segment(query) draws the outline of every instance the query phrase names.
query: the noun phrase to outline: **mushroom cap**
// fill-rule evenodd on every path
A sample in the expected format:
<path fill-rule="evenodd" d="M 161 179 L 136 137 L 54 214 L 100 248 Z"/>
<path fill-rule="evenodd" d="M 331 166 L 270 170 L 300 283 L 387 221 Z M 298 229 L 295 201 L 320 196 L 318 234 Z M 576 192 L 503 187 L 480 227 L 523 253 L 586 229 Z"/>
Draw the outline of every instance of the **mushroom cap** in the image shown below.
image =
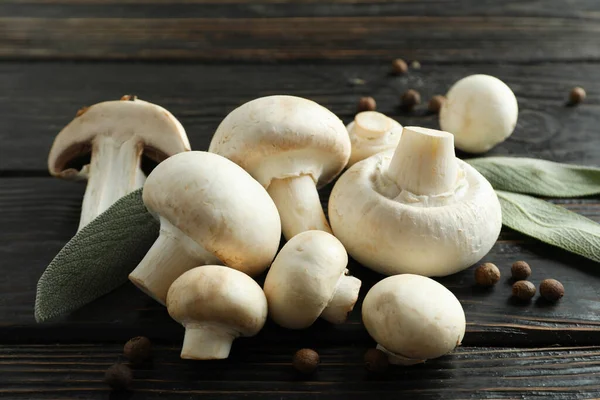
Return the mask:
<path fill-rule="evenodd" d="M 351 147 L 347 132 L 341 120 L 325 107 L 307 99 L 291 96 L 278 95 L 259 98 L 246 103 L 231 112 L 221 123 L 217 129 L 210 144 L 209 151 L 223 156 L 235 162 L 247 171 L 267 189 L 271 180 L 295 177 L 309 174 L 320 188 L 332 180 L 343 170 L 349 159 Z"/>
<path fill-rule="evenodd" d="M 351 256 L 362 264 L 380 273 L 388 275 L 410 273 L 428 276 L 445 276 L 469 267 L 489 252 L 499 235 L 501 227 L 501 210 L 497 196 L 488 181 L 475 169 L 463 161 L 456 159 L 463 172 L 464 179 L 455 192 L 451 193 L 449 199 L 413 195 L 399 189 L 386 173 L 394 151 L 387 151 L 373 156 L 356 164 L 345 172 L 335 184 L 329 200 L 329 216 L 332 229 L 335 235 L 344 245 Z"/>
<path fill-rule="evenodd" d="M 350 137 L 352 152 L 347 166 L 351 166 L 358 162 L 375 154 L 396 148 L 402 135 L 402 125 L 393 119 L 381 113 L 374 111 L 366 111 L 357 114 L 352 122 L 348 124 L 346 128 Z"/>
<path fill-rule="evenodd" d="M 208 265 L 189 270 L 176 279 L 168 291 L 167 300 L 167 308 L 171 317 L 185 326 L 193 326 L 197 324 L 220 326 L 232 332 L 234 337 L 243 336 L 253 336 L 261 330 L 266 320 L 267 314 L 267 301 L 261 288 L 252 278 L 241 272 L 224 266 Z"/>
<path fill-rule="evenodd" d="M 118 144 L 137 138 L 139 142 L 140 152 L 145 151 L 149 157 L 159 162 L 174 154 L 190 150 L 190 145 L 184 129 L 178 120 L 167 110 L 157 105 L 137 99 L 129 101 L 120 100 L 103 102 L 93 105 L 63 128 L 55 139 L 49 154 L 48 167 L 51 175 L 67 179 L 78 177 L 78 171 L 71 169 L 65 169 L 69 161 L 81 155 L 89 153 L 93 146 L 94 139 L 99 136 L 109 137 Z"/>
<path fill-rule="evenodd" d="M 518 102 L 513 92 L 504 82 L 492 76 L 479 74 L 466 77 L 455 83 L 450 89 L 440 111 L 439 121 L 442 130 L 454 134 L 456 147 L 464 151 L 475 153 L 481 153 L 487 151 L 510 136 L 514 130 L 518 119 Z"/>
<path fill-rule="evenodd" d="M 166 219 L 190 238 L 221 260 L 224 264 L 253 276 L 259 274 L 268 267 L 278 250 L 281 233 L 280 217 L 275 205 L 265 189 L 240 167 L 227 159 L 215 154 L 197 151 L 177 154 L 160 163 L 147 178 L 143 191 L 143 200 L 148 209 Z"/>
<path fill-rule="evenodd" d="M 362 320 L 369 334 L 388 351 L 409 359 L 424 360 L 439 357 L 448 353 L 461 343 L 465 333 L 466 321 L 462 306 L 454 294 L 438 282 L 426 277 L 409 274 L 404 274 L 383 279 L 372 287 L 365 297 L 362 308 Z"/>
<path fill-rule="evenodd" d="M 335 293 L 337 283 L 341 276 L 345 274 L 348 259 L 346 251 L 340 241 L 329 233 L 315 230 L 302 232 L 291 239 L 284 245 L 272 264 L 264 284 L 264 291 L 268 301 L 270 314 L 274 321 L 287 328 L 296 329 L 305 328 L 313 324 L 330 302 Z"/>

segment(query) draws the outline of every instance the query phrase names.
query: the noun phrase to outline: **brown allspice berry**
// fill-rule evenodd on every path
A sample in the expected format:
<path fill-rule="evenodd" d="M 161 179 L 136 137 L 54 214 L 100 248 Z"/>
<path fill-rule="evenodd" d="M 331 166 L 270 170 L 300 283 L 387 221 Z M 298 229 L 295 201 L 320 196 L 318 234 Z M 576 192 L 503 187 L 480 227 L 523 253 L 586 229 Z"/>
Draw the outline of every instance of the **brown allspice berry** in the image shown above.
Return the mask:
<path fill-rule="evenodd" d="M 318 366 L 320 359 L 319 354 L 315 351 L 311 349 L 304 348 L 299 350 L 294 354 L 293 359 L 293 367 L 298 371 L 303 374 L 310 374 L 314 372 Z"/>
<path fill-rule="evenodd" d="M 124 346 L 124 354 L 129 360 L 133 365 L 137 365 L 142 364 L 147 361 L 151 358 L 152 345 L 150 340 L 147 337 L 140 336 L 130 339 Z"/>
<path fill-rule="evenodd" d="M 524 261 L 517 261 L 511 265 L 511 273 L 512 277 L 516 280 L 525 280 L 530 277 L 532 272 L 530 267 L 528 263 Z"/>
<path fill-rule="evenodd" d="M 479 286 L 488 287 L 495 285 L 500 279 L 501 275 L 499 270 L 495 264 L 491 263 L 485 263 L 478 266 L 475 270 L 475 281 Z"/>
<path fill-rule="evenodd" d="M 406 62 L 402 59 L 399 58 L 392 61 L 392 71 L 395 75 L 399 75 L 406 74 L 408 71 L 408 66 Z"/>
<path fill-rule="evenodd" d="M 114 390 L 125 390 L 129 388 L 132 384 L 133 378 L 132 370 L 125 364 L 118 363 L 113 365 L 106 370 L 104 378 L 104 382 L 110 386 Z"/>
<path fill-rule="evenodd" d="M 378 373 L 382 373 L 386 371 L 389 365 L 389 360 L 387 355 L 382 351 L 375 348 L 371 348 L 366 351 L 364 356 L 365 368 L 370 372 Z"/>
<path fill-rule="evenodd" d="M 428 104 L 428 111 L 435 114 L 439 113 L 440 110 L 445 100 L 445 97 L 441 95 L 434 95 L 430 100 Z"/>
<path fill-rule="evenodd" d="M 557 301 L 563 297 L 565 292 L 564 287 L 560 282 L 554 279 L 546 279 L 541 282 L 540 287 L 540 295 L 548 301 L 553 302 Z"/>
<path fill-rule="evenodd" d="M 569 95 L 569 103 L 573 105 L 579 104 L 580 103 L 584 101 L 586 97 L 586 91 L 581 87 L 574 87 L 571 91 Z"/>
<path fill-rule="evenodd" d="M 513 296 L 522 300 L 529 300 L 534 297 L 536 292 L 536 288 L 534 284 L 528 281 L 524 280 L 519 280 L 513 284 L 512 289 L 512 294 Z"/>
<path fill-rule="evenodd" d="M 127 94 L 129 95 L 123 95 L 120 100 L 123 101 L 133 101 L 137 100 L 137 96 L 135 95 Z"/>
<path fill-rule="evenodd" d="M 376 102 L 374 98 L 372 97 L 362 97 L 359 101 L 357 106 L 357 110 L 358 112 L 369 111 L 375 111 L 376 109 Z"/>
<path fill-rule="evenodd" d="M 421 103 L 421 98 L 420 93 L 413 89 L 410 89 L 401 95 L 401 107 L 407 110 L 411 110 L 416 106 Z"/>
<path fill-rule="evenodd" d="M 82 115 L 87 111 L 88 111 L 89 107 L 87 106 L 83 106 L 85 107 L 81 107 L 76 113 L 76 117 L 80 117 Z"/>

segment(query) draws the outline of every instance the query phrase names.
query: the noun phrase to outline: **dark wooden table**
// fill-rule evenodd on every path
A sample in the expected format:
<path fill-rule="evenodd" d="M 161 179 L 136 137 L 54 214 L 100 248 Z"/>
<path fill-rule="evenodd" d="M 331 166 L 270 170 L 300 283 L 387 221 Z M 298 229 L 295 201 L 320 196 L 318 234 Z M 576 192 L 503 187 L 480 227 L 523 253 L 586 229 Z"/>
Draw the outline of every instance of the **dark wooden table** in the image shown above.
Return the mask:
<path fill-rule="evenodd" d="M 563 282 L 568 293 L 557 306 L 537 301 L 525 306 L 511 301 L 508 279 L 487 292 L 473 287 L 472 269 L 440 280 L 459 297 L 467 313 L 468 329 L 463 345 L 455 354 L 411 368 L 394 368 L 384 375 L 369 376 L 362 365 L 363 352 L 374 344 L 360 323 L 360 302 L 346 325 L 333 326 L 320 322 L 304 332 L 287 331 L 270 324 L 255 338 L 237 340 L 229 361 L 189 362 L 177 357 L 183 331 L 158 304 L 128 284 L 65 319 L 52 324 L 37 325 L 32 317 L 36 283 L 44 268 L 76 230 L 84 184 L 55 180 L 46 173 L 46 156 L 55 134 L 72 119 L 78 107 L 132 93 L 170 109 L 186 128 L 194 149 L 205 150 L 219 121 L 236 106 L 258 96 L 280 93 L 309 97 L 330 108 L 346 122 L 352 119 L 359 96 L 374 95 L 380 110 L 407 124 L 438 127 L 437 117 L 426 113 L 423 105 L 410 114 L 397 109 L 399 95 L 410 87 L 420 91 L 424 99 L 444 93 L 455 80 L 472 73 L 487 73 L 505 80 L 517 95 L 520 108 L 518 127 L 511 138 L 490 153 L 496 155 L 530 156 L 570 163 L 599 164 L 600 158 L 600 3 L 596 0 L 401 0 L 252 1 L 234 0 L 114 0 L 2 0 L 0 10 L 0 399 L 120 398 L 145 399 L 238 398 L 277 399 L 432 398 L 600 398 L 600 266 L 506 230 L 485 260 L 499 264 L 506 278 L 512 261 L 524 259 L 533 265 L 535 284 L 550 276 Z M 156 344 L 154 364 L 135 371 L 134 391 L 125 395 L 112 395 L 102 381 L 104 369 L 121 358 L 122 344 L 134 335 L 149 335 Z M 292 372 L 290 356 L 299 347 L 314 347 L 322 356 L 321 368 L 313 377 L 302 379 Z M 600 222 L 600 198 L 556 202 Z M 388 76 L 390 61 L 396 57 L 420 61 L 422 66 L 401 77 Z M 577 107 L 564 106 L 569 90 L 577 84 L 588 89 L 588 101 Z M 381 277 L 352 262 L 350 268 L 364 283 L 360 298 Z"/>

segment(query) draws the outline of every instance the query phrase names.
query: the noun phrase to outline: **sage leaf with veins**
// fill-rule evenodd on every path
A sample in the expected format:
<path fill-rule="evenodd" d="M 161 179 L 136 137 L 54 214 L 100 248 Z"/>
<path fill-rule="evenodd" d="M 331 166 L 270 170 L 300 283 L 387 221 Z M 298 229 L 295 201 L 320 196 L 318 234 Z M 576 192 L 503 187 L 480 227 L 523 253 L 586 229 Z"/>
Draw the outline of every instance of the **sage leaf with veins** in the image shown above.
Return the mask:
<path fill-rule="evenodd" d="M 525 195 L 497 190 L 497 194 L 501 204 L 503 224 L 508 227 L 546 243 L 585 257 L 600 263 L 600 224 L 578 214 L 546 201 Z"/>
<path fill-rule="evenodd" d="M 108 293 L 127 281 L 129 273 L 137 266 L 159 235 L 159 222 L 147 211 L 142 199 L 142 189 L 138 189 L 120 199 L 77 233 L 63 248 L 51 262 L 38 282 L 35 306 L 35 317 L 37 322 L 43 322 L 69 313 Z"/>
<path fill-rule="evenodd" d="M 497 157 L 487 157 L 465 160 L 482 174 L 492 185 L 494 189 L 549 197 L 579 197 L 600 194 L 600 168 L 557 163 L 549 161 L 529 158 Z"/>

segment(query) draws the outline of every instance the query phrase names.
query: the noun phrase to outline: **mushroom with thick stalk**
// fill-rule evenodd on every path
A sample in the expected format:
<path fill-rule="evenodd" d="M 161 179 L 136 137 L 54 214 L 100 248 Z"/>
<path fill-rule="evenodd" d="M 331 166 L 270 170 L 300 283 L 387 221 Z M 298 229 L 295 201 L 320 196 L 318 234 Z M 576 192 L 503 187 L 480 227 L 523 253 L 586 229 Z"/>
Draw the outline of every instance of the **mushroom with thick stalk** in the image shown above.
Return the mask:
<path fill-rule="evenodd" d="M 182 273 L 200 265 L 223 264 L 252 276 L 258 275 L 270 265 L 278 249 L 281 235 L 281 225 L 276 207 L 264 188 L 240 167 L 224 157 L 206 152 L 193 151 L 175 155 L 158 165 L 149 176 L 143 188 L 143 201 L 147 208 L 160 219 L 160 235 L 145 257 L 128 277 L 133 283 L 158 301 L 164 304 L 169 287 Z"/>
<path fill-rule="evenodd" d="M 179 277 L 168 290 L 167 306 L 170 316 L 185 327 L 185 334 L 180 358 L 200 360 L 223 359 L 228 358 L 233 341 L 240 336 L 248 337 L 256 335 L 264 326 L 267 316 L 267 302 L 261 287 L 251 278 L 242 272 L 222 266 L 208 265 L 189 270 Z"/>
<path fill-rule="evenodd" d="M 367 294 L 362 305 L 362 320 L 368 332 L 378 344 L 377 348 L 387 353 L 390 363 L 401 365 L 412 365 L 445 355 L 453 351 L 461 342 L 465 334 L 466 324 L 465 314 L 460 303 L 453 293 L 439 283 L 429 278 L 410 273 L 386 278 L 374 285 Z"/>
<path fill-rule="evenodd" d="M 381 113 L 373 111 L 367 111 L 356 114 L 354 121 L 347 125 L 347 127 L 351 142 L 351 155 L 348 164 L 349 167 L 360 161 L 373 155 L 382 152 L 392 149 L 395 149 L 401 137 L 402 131 L 402 125 L 392 119 Z"/>
<path fill-rule="evenodd" d="M 442 276 L 452 274 L 468 267 L 482 258 L 491 249 L 499 235 L 502 221 L 499 201 L 489 182 L 471 166 L 455 157 L 453 139 L 450 133 L 418 127 L 405 127 L 399 144 L 394 152 L 381 153 L 356 164 L 345 172 L 333 188 L 329 203 L 329 216 L 334 233 L 344 245 L 352 257 L 364 265 L 378 272 L 388 275 L 411 273 L 428 276 Z"/>
<path fill-rule="evenodd" d="M 276 257 L 267 275 L 263 288 L 268 301 L 270 317 L 278 324 L 289 329 L 301 329 L 309 327 L 320 317 L 334 324 L 344 323 L 357 300 L 361 283 L 359 279 L 347 275 L 348 256 L 343 246 L 332 234 L 317 230 L 299 233 L 287 242 Z"/>
<path fill-rule="evenodd" d="M 165 109 L 157 105 L 129 96 L 124 96 L 122 100 L 103 102 L 81 110 L 73 121 L 68 124 L 57 136 L 49 153 L 48 164 L 49 172 L 54 176 L 67 179 L 87 179 L 87 185 L 83 200 L 79 230 L 123 196 L 141 187 L 146 178 L 141 168 L 141 158 L 144 153 L 150 158 L 160 162 L 172 155 L 190 150 L 190 145 L 184 129 L 177 119 Z M 79 171 L 69 166 L 69 162 L 78 157 L 91 153 L 91 162 Z"/>
<path fill-rule="evenodd" d="M 309 230 L 320 230 L 331 232 L 330 228 L 322 208 L 317 189 L 333 180 L 344 168 L 350 156 L 351 146 L 347 131 L 339 118 L 327 109 L 312 101 L 302 98 L 290 96 L 270 96 L 257 99 L 244 104 L 231 112 L 219 125 L 211 142 L 209 151 L 219 154 L 230 159 L 245 169 L 266 188 L 277 206 L 281 217 L 283 234 L 287 240 L 301 232 Z"/>
<path fill-rule="evenodd" d="M 515 129 L 518 116 L 518 105 L 517 100 L 513 92 L 504 82 L 492 76 L 479 74 L 469 76 L 458 81 L 451 87 L 441 108 L 439 118 L 441 129 L 454 134 L 456 147 L 461 150 L 472 153 L 484 153 L 508 138 Z"/>

